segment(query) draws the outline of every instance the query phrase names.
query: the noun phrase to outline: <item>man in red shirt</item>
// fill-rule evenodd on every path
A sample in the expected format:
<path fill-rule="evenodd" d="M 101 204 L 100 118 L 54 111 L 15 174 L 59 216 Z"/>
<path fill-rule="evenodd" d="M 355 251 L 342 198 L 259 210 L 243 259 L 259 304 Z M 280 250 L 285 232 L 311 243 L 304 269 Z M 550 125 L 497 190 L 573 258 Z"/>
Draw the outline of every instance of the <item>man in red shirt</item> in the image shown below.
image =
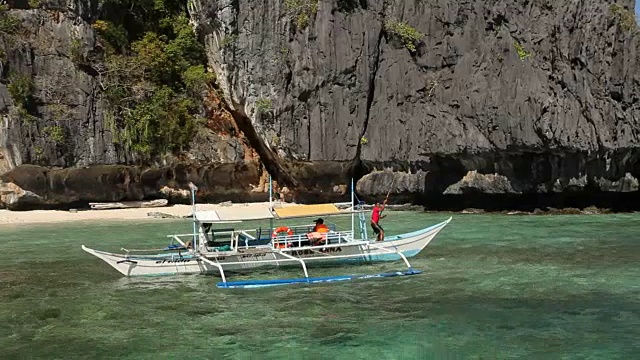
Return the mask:
<path fill-rule="evenodd" d="M 377 201 L 372 211 L 371 222 L 371 226 L 373 230 L 377 235 L 377 241 L 384 241 L 384 230 L 379 224 L 379 220 L 386 216 L 381 214 L 385 207 L 387 202 L 386 198 L 381 206 Z"/>

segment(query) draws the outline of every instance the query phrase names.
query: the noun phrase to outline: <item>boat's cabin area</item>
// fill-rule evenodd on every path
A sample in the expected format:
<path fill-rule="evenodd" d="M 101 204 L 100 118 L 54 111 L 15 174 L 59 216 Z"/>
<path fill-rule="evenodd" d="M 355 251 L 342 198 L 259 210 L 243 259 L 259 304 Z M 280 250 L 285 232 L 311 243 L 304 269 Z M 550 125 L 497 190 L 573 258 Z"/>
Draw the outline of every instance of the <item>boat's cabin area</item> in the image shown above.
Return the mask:
<path fill-rule="evenodd" d="M 219 208 L 214 210 L 194 211 L 194 226 L 195 234 L 189 235 L 192 239 L 179 239 L 182 244 L 192 240 L 195 236 L 200 251 L 245 251 L 252 248 L 283 249 L 316 246 L 337 246 L 341 244 L 354 241 L 354 226 L 356 213 L 352 210 L 342 211 L 334 204 L 296 205 L 283 206 L 254 206 L 246 209 L 228 208 Z M 351 229 L 342 231 L 333 223 L 324 223 L 323 217 L 351 215 Z M 247 221 L 269 221 L 269 226 L 252 229 L 238 229 Z M 366 239 L 366 230 L 363 226 L 365 219 L 359 210 L 360 239 Z M 313 222 L 300 225 L 287 225 L 287 223 L 305 221 L 316 218 Z"/>
<path fill-rule="evenodd" d="M 227 226 L 223 227 L 219 226 L 214 226 L 210 223 L 202 223 L 199 227 L 199 242 L 202 250 L 211 251 L 231 251 L 243 249 L 259 247 L 278 248 L 293 248 L 309 246 L 340 244 L 347 242 L 353 241 L 353 231 L 338 231 L 335 224 L 327 224 L 328 231 L 323 233 L 313 232 L 315 224 L 309 224 L 293 226 L 284 226 L 276 227 L 272 230 L 267 227 L 260 227 L 256 229 L 246 230 L 241 230 L 234 227 Z"/>

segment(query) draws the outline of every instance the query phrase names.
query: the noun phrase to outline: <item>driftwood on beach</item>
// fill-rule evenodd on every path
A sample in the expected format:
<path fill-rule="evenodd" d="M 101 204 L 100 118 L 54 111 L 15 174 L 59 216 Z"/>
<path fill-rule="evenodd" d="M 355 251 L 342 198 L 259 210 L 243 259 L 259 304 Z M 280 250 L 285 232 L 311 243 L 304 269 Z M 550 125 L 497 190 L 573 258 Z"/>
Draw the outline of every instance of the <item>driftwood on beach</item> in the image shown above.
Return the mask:
<path fill-rule="evenodd" d="M 165 199 L 156 199 L 158 200 L 142 201 L 113 202 L 107 203 L 89 203 L 90 207 L 95 210 L 116 209 L 137 208 L 158 207 L 162 207 L 167 206 L 169 200 Z"/>

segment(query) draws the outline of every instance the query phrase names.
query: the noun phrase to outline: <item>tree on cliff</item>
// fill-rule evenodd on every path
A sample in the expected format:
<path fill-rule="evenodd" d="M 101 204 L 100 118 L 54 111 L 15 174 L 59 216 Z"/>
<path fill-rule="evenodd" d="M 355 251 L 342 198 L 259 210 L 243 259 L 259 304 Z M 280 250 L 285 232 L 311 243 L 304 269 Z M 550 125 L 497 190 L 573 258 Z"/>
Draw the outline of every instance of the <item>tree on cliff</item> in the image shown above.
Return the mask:
<path fill-rule="evenodd" d="M 117 133 L 116 141 L 141 155 L 148 157 L 170 151 L 182 150 L 190 141 L 199 122 L 202 111 L 202 93 L 215 78 L 205 70 L 206 58 L 203 46 L 198 42 L 189 24 L 186 9 L 186 1 L 164 0 L 103 0 L 100 17 L 93 25 L 97 32 L 104 52 L 103 63 L 100 70 L 103 85 L 111 110 L 110 117 L 112 129 Z M 128 9 L 123 15 L 122 9 Z"/>

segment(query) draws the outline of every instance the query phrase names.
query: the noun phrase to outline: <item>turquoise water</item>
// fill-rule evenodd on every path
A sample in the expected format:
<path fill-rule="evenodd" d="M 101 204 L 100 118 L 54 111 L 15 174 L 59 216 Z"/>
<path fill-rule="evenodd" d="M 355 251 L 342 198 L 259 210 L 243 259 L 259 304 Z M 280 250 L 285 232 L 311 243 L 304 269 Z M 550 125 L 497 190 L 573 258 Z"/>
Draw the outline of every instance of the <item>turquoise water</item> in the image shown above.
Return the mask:
<path fill-rule="evenodd" d="M 543 216 L 473 215 L 453 214 L 453 220 L 424 252 L 411 260 L 413 266 L 425 273 L 409 277 L 254 289 L 220 289 L 215 286 L 219 278 L 200 276 L 149 278 L 124 278 L 106 264 L 81 250 L 81 244 L 106 250 L 165 246 L 165 234 L 191 232 L 189 222 L 171 220 L 94 224 L 36 225 L 0 228 L 0 240 L 4 246 L 0 259 L 0 358 L 84 358 L 156 359 L 161 358 L 220 359 L 541 359 L 631 359 L 640 355 L 640 240 L 640 214 Z M 452 214 L 391 212 L 382 222 L 388 234 L 410 231 L 445 220 Z M 371 273 L 403 269 L 402 262 L 310 270 L 310 276 Z M 301 277 L 297 269 L 260 271 L 256 278 Z"/>

